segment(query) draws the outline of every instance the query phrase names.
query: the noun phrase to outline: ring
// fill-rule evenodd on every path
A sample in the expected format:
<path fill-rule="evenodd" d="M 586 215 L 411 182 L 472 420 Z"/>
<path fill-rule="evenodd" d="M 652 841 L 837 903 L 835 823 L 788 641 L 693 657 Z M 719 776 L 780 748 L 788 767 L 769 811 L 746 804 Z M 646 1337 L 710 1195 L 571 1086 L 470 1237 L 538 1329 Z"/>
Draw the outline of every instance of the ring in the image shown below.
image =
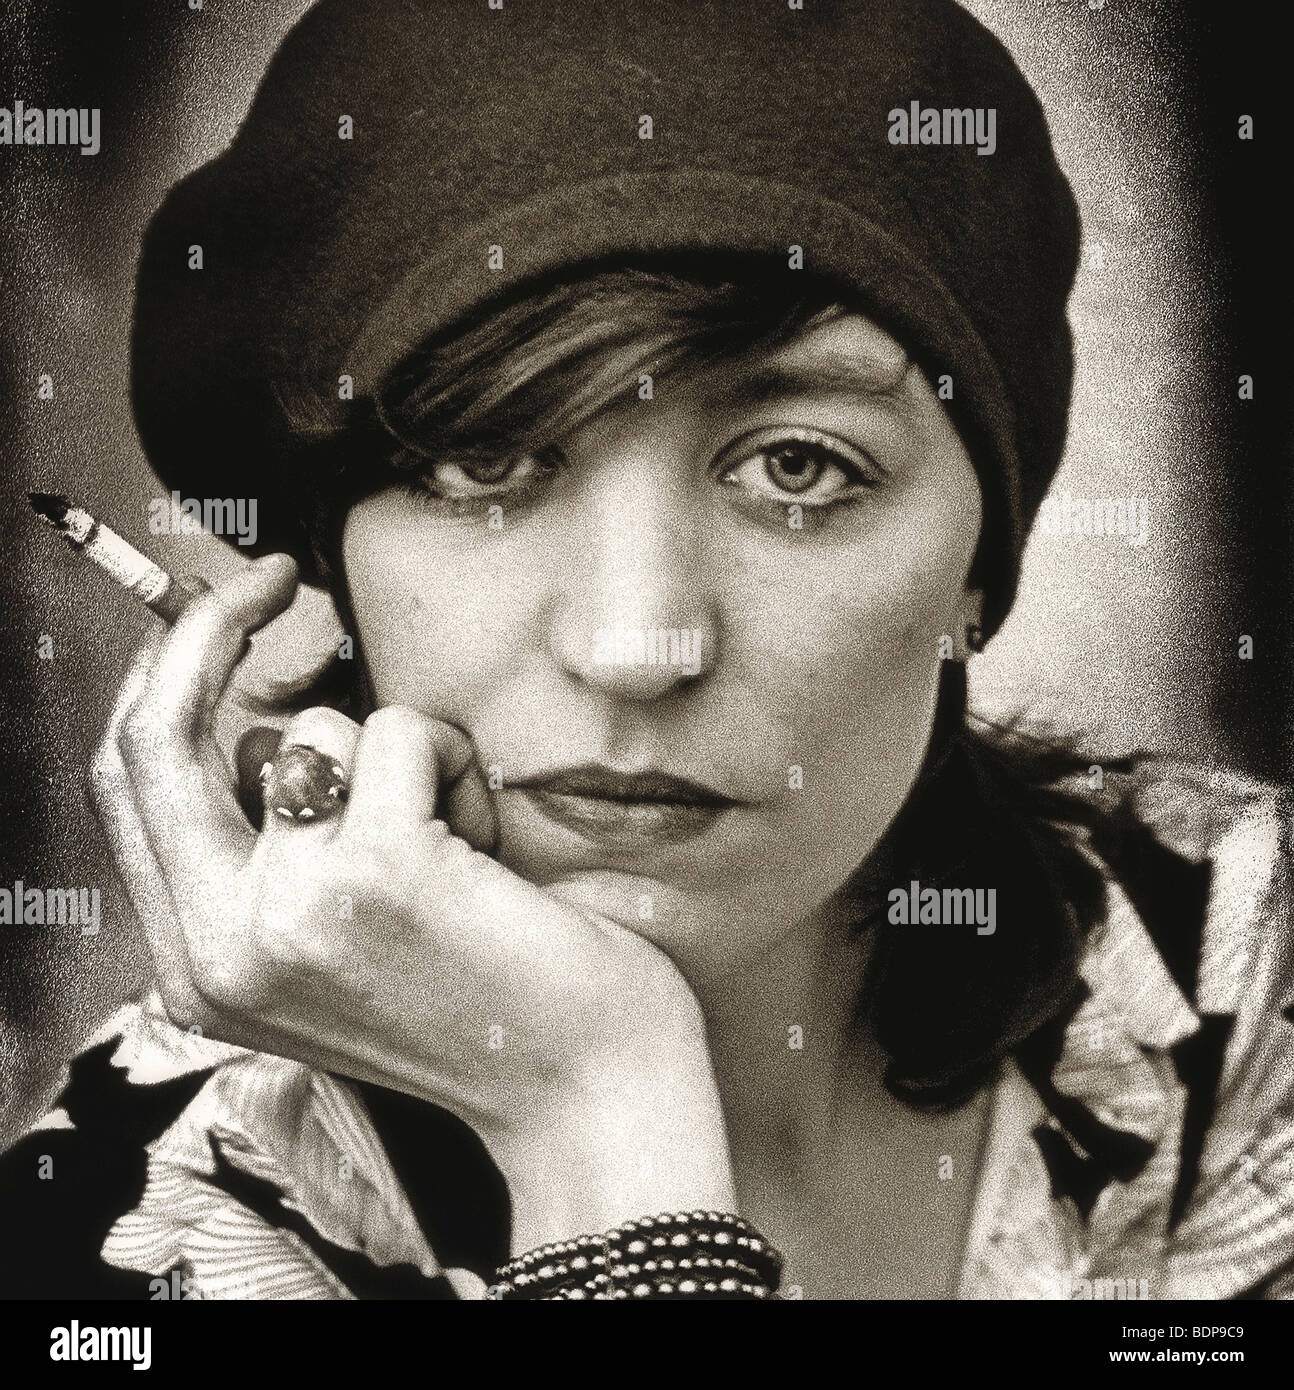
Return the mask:
<path fill-rule="evenodd" d="M 264 763 L 259 773 L 265 810 L 289 821 L 323 821 L 339 813 L 345 805 L 349 789 L 344 768 L 333 758 L 310 746 L 293 744 L 279 751 L 274 760 Z"/>

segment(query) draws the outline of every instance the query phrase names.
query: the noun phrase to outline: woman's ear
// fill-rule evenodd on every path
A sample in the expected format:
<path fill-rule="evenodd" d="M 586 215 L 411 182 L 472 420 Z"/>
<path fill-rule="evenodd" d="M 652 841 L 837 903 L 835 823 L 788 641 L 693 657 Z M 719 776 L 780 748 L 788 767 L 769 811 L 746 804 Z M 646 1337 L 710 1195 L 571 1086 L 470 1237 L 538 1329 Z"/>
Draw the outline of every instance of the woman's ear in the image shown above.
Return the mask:
<path fill-rule="evenodd" d="M 959 608 L 957 631 L 953 636 L 956 661 L 965 662 L 973 654 L 983 650 L 985 639 L 983 629 L 983 617 L 984 595 L 983 590 L 978 588 L 967 588 Z"/>

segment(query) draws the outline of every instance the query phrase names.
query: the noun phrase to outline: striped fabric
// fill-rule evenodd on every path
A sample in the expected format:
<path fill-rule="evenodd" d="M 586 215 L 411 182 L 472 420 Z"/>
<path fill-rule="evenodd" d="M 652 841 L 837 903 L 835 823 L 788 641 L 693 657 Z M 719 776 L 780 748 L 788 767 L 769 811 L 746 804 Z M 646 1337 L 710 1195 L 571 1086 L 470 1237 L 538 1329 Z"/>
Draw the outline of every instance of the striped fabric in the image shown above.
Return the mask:
<path fill-rule="evenodd" d="M 1193 970 L 1196 985 L 1189 1001 L 1120 884 L 1107 876 L 1107 919 L 1090 940 L 1081 973 L 1090 992 L 1065 1029 L 1063 1050 L 1050 1075 L 1051 1084 L 1111 1132 L 1148 1141 L 1154 1148 L 1135 1173 L 1103 1184 L 1086 1212 L 1072 1196 L 1053 1196 L 1057 1165 L 1045 1159 L 1064 1143 L 1080 1163 L 1092 1157 L 1013 1064 L 997 1086 L 988 1152 L 959 1291 L 964 1298 L 1294 1298 L 1294 914 L 1291 907 L 1290 818 L 1282 795 L 1242 778 L 1167 766 L 1137 791 L 1137 812 L 1163 845 L 1189 863 L 1209 866 L 1208 893 Z M 1214 1047 L 1220 1065 L 1195 1077 L 1202 1043 Z"/>
<path fill-rule="evenodd" d="M 1043 1069 L 1025 1046 L 995 1082 L 982 1174 L 972 1214 L 958 1294 L 965 1299 L 1206 1298 L 1294 1298 L 1294 1015 L 1289 816 L 1278 793 L 1240 778 L 1164 765 L 1136 788 L 1136 812 L 1156 841 L 1207 886 L 1193 949 L 1184 952 L 1172 929 L 1159 943 L 1127 890 L 1106 870 L 1107 913 L 1085 952 L 1082 1002 L 1056 1027 L 1055 1054 Z M 112 1061 L 130 1084 L 147 1085 L 210 1071 L 200 1091 L 149 1148 L 143 1199 L 113 1223 L 100 1254 L 111 1266 L 160 1275 L 179 1268 L 203 1297 L 334 1299 L 356 1298 L 331 1250 L 380 1271 L 406 1267 L 415 1283 L 445 1276 L 459 1298 L 484 1298 L 485 1282 L 467 1269 L 441 1270 L 356 1086 L 297 1063 L 205 1040 L 170 1024 L 155 993 L 122 1009 L 88 1045 L 115 1043 Z M 293 1226 L 254 1198 L 270 1192 Z M 66 1127 L 68 1117 L 55 1110 L 45 1124 Z"/>
<path fill-rule="evenodd" d="M 430 1280 L 443 1272 L 462 1296 L 484 1287 L 469 1271 L 440 1270 L 356 1090 L 347 1083 L 302 1064 L 182 1033 L 167 1018 L 155 991 L 139 1003 L 125 1006 L 88 1045 L 119 1038 L 113 1064 L 125 1069 L 128 1081 L 150 1084 L 214 1067 L 210 1078 L 170 1128 L 148 1148 L 147 1184 L 140 1204 L 115 1222 L 101 1251 L 103 1259 L 117 1267 L 159 1274 L 181 1267 L 199 1297 L 341 1299 L 355 1296 L 301 1238 L 241 1205 L 216 1178 L 226 1166 L 273 1186 L 286 1209 L 297 1213 L 331 1244 L 362 1255 L 379 1267 L 408 1263 Z"/>

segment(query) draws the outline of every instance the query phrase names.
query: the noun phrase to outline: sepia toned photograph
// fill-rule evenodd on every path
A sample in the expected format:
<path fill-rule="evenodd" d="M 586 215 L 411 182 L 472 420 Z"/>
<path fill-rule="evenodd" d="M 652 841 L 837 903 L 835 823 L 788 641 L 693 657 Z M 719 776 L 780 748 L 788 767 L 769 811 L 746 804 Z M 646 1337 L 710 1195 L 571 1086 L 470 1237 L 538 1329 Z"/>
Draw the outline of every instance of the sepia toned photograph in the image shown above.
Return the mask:
<path fill-rule="evenodd" d="M 1290 432 L 1274 329 L 1291 306 L 1274 191 L 1289 181 L 1281 103 L 1258 63 L 1275 43 L 1269 6 L 1086 0 L 10 0 L 0 8 L 0 247 L 5 791 L 0 843 L 0 1291 L 37 1364 L 112 1360 L 172 1375 L 184 1362 L 155 1305 L 416 1301 L 849 1302 L 882 1347 L 914 1338 L 919 1304 L 957 1304 L 950 1339 L 1004 1328 L 1000 1365 L 1031 1364 L 1025 1328 L 1102 1363 L 1253 1361 L 1281 1344 L 1259 1305 L 1294 1299 L 1294 943 Z M 441 1325 L 386 1309 L 362 1325 L 422 1336 Z M 199 1311 L 218 1339 L 263 1312 Z"/>

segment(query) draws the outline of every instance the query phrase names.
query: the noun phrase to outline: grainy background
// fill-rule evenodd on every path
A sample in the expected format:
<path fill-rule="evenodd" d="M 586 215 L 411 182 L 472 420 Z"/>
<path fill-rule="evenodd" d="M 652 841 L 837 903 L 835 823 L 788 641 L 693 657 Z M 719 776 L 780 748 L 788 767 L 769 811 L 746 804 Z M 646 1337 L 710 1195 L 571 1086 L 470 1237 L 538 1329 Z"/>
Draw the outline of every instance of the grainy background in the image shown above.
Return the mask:
<path fill-rule="evenodd" d="M 1266 336 L 1289 301 L 1287 279 L 1273 280 L 1271 192 L 1288 181 L 1287 132 L 1257 62 L 1277 42 L 1254 6 L 1097 0 L 976 0 L 968 6 L 1004 39 L 1041 96 L 1083 213 L 1086 253 L 1071 307 L 1079 358 L 1070 445 L 1054 491 L 1149 500 L 1149 545 L 1036 534 L 1013 618 L 972 670 L 976 703 L 990 713 L 1024 712 L 1085 736 L 1101 752 L 1148 746 L 1220 761 L 1266 776 L 1290 777 L 1290 476 L 1282 368 Z M 209 537 L 148 538 L 147 501 L 161 492 L 142 459 L 127 409 L 127 343 L 135 256 L 142 227 L 170 184 L 228 143 L 276 42 L 309 6 L 307 0 L 208 0 L 195 12 L 185 0 L 0 0 L 0 101 L 102 108 L 102 150 L 0 148 L 0 389 L 2 593 L 0 882 L 100 886 L 105 920 L 98 938 L 36 928 L 0 927 L 0 1146 L 39 1110 L 66 1055 L 143 977 L 144 957 L 81 791 L 82 774 L 136 637 L 153 622 L 39 531 L 23 500 L 29 486 L 68 492 L 141 539 L 171 568 L 217 574 L 238 562 Z M 1257 400 L 1236 400 L 1239 373 L 1257 376 Z M 1255 116 L 1258 140 L 1236 140 L 1238 114 Z M 39 373 L 54 376 L 55 400 L 36 399 Z M 1237 660 L 1239 634 L 1254 636 L 1254 661 Z M 52 637 L 54 660 L 38 659 L 40 635 Z"/>

